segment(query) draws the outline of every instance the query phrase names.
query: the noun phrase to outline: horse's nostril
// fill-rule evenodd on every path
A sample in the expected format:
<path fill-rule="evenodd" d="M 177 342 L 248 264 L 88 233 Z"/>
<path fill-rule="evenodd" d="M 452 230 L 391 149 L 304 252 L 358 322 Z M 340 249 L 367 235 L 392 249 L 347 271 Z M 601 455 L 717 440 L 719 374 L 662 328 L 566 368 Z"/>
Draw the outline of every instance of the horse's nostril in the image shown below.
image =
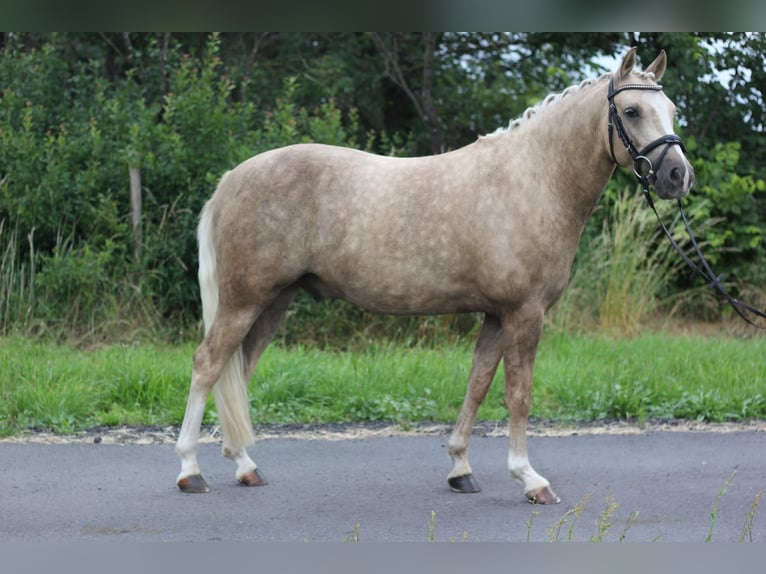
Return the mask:
<path fill-rule="evenodd" d="M 671 171 L 670 173 L 670 177 L 671 181 L 675 184 L 679 184 L 681 183 L 683 179 L 683 175 L 678 167 L 674 167 Z"/>

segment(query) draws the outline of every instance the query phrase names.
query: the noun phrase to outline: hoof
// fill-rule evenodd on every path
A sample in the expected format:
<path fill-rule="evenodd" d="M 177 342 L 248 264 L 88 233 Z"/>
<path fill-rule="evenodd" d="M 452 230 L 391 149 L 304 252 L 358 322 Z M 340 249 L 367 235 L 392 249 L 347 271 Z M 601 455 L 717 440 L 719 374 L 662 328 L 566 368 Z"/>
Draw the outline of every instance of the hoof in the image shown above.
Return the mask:
<path fill-rule="evenodd" d="M 561 500 L 549 486 L 545 486 L 545 487 L 532 491 L 527 492 L 526 495 L 528 502 L 535 504 L 558 504 Z"/>
<path fill-rule="evenodd" d="M 468 474 L 461 476 L 448 478 L 448 482 L 452 491 L 459 493 L 477 493 L 481 490 L 477 482 L 472 474 Z"/>
<path fill-rule="evenodd" d="M 205 480 L 201 475 L 197 474 L 182 478 L 177 481 L 177 485 L 182 492 L 189 493 L 205 493 L 209 492 L 209 488 Z"/>
<path fill-rule="evenodd" d="M 268 484 L 268 482 L 264 475 L 261 473 L 259 469 L 255 469 L 242 477 L 239 477 L 238 480 L 241 485 L 248 486 L 264 486 Z"/>

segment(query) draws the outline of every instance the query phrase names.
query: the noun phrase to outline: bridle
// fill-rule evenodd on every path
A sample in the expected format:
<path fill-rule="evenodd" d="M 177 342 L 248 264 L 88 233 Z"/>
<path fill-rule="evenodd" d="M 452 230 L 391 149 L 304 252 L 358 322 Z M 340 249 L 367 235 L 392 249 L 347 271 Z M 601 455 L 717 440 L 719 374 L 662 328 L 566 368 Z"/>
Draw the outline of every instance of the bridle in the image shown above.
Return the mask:
<path fill-rule="evenodd" d="M 662 91 L 663 87 L 659 85 L 637 84 L 626 84 L 615 90 L 612 77 L 610 78 L 607 98 L 609 103 L 609 119 L 608 126 L 610 153 L 614 162 L 619 165 L 614 152 L 613 143 L 613 130 L 616 131 L 626 150 L 630 155 L 634 163 L 633 170 L 641 185 L 648 188 L 652 183 L 652 178 L 659 169 L 671 145 L 678 145 L 685 154 L 686 150 L 680 137 L 675 134 L 669 134 L 662 136 L 651 142 L 638 152 L 635 147 L 626 130 L 617 109 L 614 99 L 616 95 L 623 91 L 632 90 L 655 91 Z M 665 145 L 657 160 L 655 168 L 648 156 L 650 152 L 661 145 Z"/>
<path fill-rule="evenodd" d="M 663 222 L 650 195 L 649 188 L 654 182 L 654 176 L 672 145 L 678 145 L 685 154 L 686 150 L 680 137 L 675 134 L 664 135 L 651 142 L 638 152 L 627 133 L 614 101 L 615 96 L 622 91 L 633 90 L 662 91 L 662 85 L 634 84 L 625 84 L 614 90 L 613 78 L 610 78 L 607 97 L 609 104 L 609 113 L 608 130 L 610 153 L 615 164 L 621 165 L 616 158 L 613 147 L 613 130 L 617 134 L 633 161 L 633 170 L 643 191 L 644 196 L 655 214 L 663 232 L 672 245 L 695 275 L 707 282 L 707 286 L 718 291 L 742 319 L 752 326 L 761 329 L 766 329 L 766 326 L 757 324 L 746 315 L 746 311 L 765 319 L 766 313 L 738 300 L 731 296 L 721 282 L 721 276 L 716 275 L 703 255 L 691 230 L 680 197 L 677 201 L 685 228 L 695 252 L 700 262 L 699 266 L 685 254 Z M 650 152 L 661 145 L 665 145 L 654 165 L 648 157 Z"/>

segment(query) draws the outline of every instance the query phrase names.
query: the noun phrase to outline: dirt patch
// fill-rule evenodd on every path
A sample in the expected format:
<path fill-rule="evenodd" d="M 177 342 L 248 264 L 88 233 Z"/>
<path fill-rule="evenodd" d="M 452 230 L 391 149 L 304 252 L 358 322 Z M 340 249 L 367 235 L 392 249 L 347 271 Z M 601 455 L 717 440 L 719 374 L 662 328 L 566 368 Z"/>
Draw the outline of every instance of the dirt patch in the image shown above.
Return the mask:
<path fill-rule="evenodd" d="M 575 424 L 552 421 L 529 421 L 528 436 L 549 437 L 583 435 L 643 434 L 654 432 L 766 432 L 766 421 L 761 420 L 742 422 L 712 423 L 683 420 L 659 420 L 640 423 L 629 421 L 601 421 Z M 262 425 L 254 427 L 257 440 L 283 439 L 310 440 L 351 440 L 393 436 L 434 435 L 449 435 L 454 425 L 439 423 L 421 423 L 405 426 L 386 423 L 334 423 L 311 425 Z M 72 435 L 64 435 L 43 431 L 28 431 L 16 436 L 0 439 L 0 443 L 68 444 L 75 443 L 147 445 L 174 444 L 178 436 L 179 427 L 96 427 Z M 507 421 L 480 421 L 474 425 L 474 436 L 508 436 Z M 223 441 L 219 426 L 204 426 L 200 434 L 200 443 L 217 443 Z"/>

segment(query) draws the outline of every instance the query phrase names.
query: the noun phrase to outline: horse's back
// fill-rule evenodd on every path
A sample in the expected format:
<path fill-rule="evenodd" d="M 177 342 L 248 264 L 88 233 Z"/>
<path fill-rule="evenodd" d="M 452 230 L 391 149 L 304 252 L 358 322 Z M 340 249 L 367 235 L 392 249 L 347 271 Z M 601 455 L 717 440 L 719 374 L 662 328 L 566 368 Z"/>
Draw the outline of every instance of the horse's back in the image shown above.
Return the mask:
<path fill-rule="evenodd" d="M 343 298 L 365 307 L 386 312 L 440 312 L 441 307 L 459 309 L 476 307 L 475 301 L 463 301 L 465 292 L 475 291 L 477 256 L 474 236 L 463 229 L 474 199 L 462 183 L 458 192 L 452 193 L 459 175 L 448 155 L 413 158 L 391 158 L 348 148 L 314 144 L 301 144 L 264 152 L 238 165 L 222 182 L 213 199 L 219 233 L 217 249 L 224 265 L 251 282 L 256 276 L 280 286 L 302 281 L 317 293 Z"/>
<path fill-rule="evenodd" d="M 242 282 L 264 290 L 263 284 L 282 287 L 302 281 L 317 293 L 342 298 L 369 309 L 386 312 L 428 314 L 463 311 L 492 311 L 494 305 L 527 298 L 539 281 L 549 281 L 552 272 L 556 286 L 565 284 L 569 265 L 554 269 L 547 263 L 558 258 L 534 224 L 545 204 L 540 195 L 525 197 L 508 173 L 514 169 L 507 144 L 498 139 L 478 142 L 449 153 L 415 158 L 397 158 L 380 156 L 353 149 L 317 144 L 301 144 L 268 151 L 243 162 L 226 177 L 214 196 L 220 258 Z"/>
<path fill-rule="evenodd" d="M 381 240 L 394 239 L 401 231 L 397 226 L 425 225 L 432 220 L 444 227 L 456 214 L 465 214 L 467 208 L 477 200 L 466 191 L 471 191 L 467 176 L 468 167 L 465 163 L 450 161 L 449 154 L 411 158 L 387 157 L 349 148 L 319 144 L 296 144 L 258 154 L 235 167 L 221 183 L 213 199 L 218 216 L 233 228 L 252 226 L 265 227 L 275 233 L 280 229 L 295 228 L 318 233 L 317 242 L 334 230 L 346 233 L 358 226 Z"/>

